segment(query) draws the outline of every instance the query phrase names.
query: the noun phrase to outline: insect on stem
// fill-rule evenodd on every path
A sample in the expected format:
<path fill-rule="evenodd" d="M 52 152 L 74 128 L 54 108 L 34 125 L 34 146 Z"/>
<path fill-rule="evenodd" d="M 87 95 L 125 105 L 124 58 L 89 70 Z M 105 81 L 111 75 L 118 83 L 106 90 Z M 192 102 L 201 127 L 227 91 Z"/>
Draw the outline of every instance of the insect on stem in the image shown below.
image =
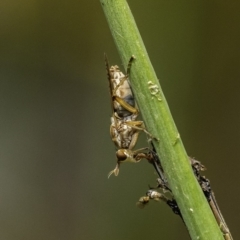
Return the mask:
<path fill-rule="evenodd" d="M 108 175 L 109 178 L 113 173 L 116 177 L 119 173 L 120 164 L 124 162 L 138 162 L 146 156 L 146 150 L 149 148 L 144 148 L 133 150 L 137 142 L 140 131 L 144 131 L 150 139 L 155 139 L 145 128 L 143 121 L 137 120 L 139 113 L 129 82 L 129 76 L 132 64 L 135 58 L 132 55 L 128 63 L 127 70 L 127 74 L 125 75 L 122 73 L 117 65 L 109 67 L 108 59 L 105 53 L 105 60 L 107 71 L 111 101 L 111 105 L 113 114 L 111 118 L 110 133 L 111 138 L 115 145 L 117 149 L 116 155 L 117 157 L 117 165 Z"/>

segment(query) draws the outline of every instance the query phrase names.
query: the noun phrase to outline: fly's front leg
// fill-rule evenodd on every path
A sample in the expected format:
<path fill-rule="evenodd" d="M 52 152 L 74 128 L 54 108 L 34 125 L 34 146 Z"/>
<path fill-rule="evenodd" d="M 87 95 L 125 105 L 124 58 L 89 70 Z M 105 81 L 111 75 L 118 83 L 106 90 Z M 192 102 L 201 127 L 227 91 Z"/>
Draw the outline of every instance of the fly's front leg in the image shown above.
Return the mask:
<path fill-rule="evenodd" d="M 112 97 L 113 101 L 115 101 L 121 105 L 119 106 L 121 106 L 128 111 L 133 114 L 139 115 L 137 114 L 139 113 L 138 109 L 132 106 L 123 99 L 117 96 L 113 95 Z"/>
<path fill-rule="evenodd" d="M 118 176 L 119 172 L 120 164 L 119 161 L 116 166 L 113 170 L 109 172 L 108 177 L 109 179 L 112 174 L 116 175 L 114 176 Z"/>
<path fill-rule="evenodd" d="M 149 136 L 150 140 L 154 139 L 158 141 L 159 141 L 159 139 L 155 137 L 150 133 L 147 131 L 144 125 L 143 121 L 129 121 L 125 123 L 130 126 L 134 129 L 139 131 L 143 131 Z"/>

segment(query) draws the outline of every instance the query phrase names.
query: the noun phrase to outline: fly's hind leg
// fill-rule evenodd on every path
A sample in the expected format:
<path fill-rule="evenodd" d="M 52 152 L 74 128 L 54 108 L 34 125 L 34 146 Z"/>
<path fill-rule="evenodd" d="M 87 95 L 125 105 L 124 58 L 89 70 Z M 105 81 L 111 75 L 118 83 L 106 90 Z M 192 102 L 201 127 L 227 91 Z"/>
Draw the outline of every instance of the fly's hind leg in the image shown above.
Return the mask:
<path fill-rule="evenodd" d="M 134 114 L 138 114 L 139 110 L 138 112 L 138 109 L 132 106 L 123 99 L 117 96 L 114 96 L 113 94 L 113 101 L 115 100 L 117 102 L 125 109 L 131 113 Z"/>

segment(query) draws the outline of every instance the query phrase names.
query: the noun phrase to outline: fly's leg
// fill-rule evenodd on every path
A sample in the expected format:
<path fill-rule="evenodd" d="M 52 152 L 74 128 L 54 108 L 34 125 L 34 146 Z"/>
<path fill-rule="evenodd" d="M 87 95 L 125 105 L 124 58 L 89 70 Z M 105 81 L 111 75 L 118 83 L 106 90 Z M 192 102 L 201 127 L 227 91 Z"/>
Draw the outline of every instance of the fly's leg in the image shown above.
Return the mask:
<path fill-rule="evenodd" d="M 148 135 L 150 139 L 148 140 L 152 140 L 153 139 L 159 141 L 159 139 L 158 139 L 152 135 L 152 134 L 147 131 L 144 125 L 143 121 L 129 121 L 125 123 L 134 129 L 139 131 L 143 131 Z"/>
<path fill-rule="evenodd" d="M 119 172 L 120 164 L 119 161 L 116 166 L 113 170 L 109 172 L 108 177 L 109 179 L 112 174 L 116 175 L 114 176 L 118 176 Z"/>
<path fill-rule="evenodd" d="M 129 104 L 123 99 L 117 96 L 113 95 L 112 99 L 119 103 L 120 105 L 128 111 L 133 114 L 138 114 L 138 112 L 139 112 L 137 108 L 134 107 Z"/>
<path fill-rule="evenodd" d="M 128 147 L 130 150 L 133 149 L 136 144 L 137 141 L 139 136 L 139 131 L 135 132 L 132 136 L 132 137 L 129 147 Z"/>

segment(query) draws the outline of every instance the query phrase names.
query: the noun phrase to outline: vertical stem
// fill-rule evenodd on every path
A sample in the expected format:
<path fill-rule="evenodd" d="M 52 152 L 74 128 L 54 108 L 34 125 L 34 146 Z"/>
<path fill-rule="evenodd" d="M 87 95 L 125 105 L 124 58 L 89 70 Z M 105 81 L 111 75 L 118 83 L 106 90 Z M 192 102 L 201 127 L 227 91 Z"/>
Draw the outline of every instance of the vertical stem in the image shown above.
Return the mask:
<path fill-rule="evenodd" d="M 133 55 L 137 58 L 132 65 L 130 76 L 131 85 L 144 121 L 147 128 L 154 136 L 160 139 L 159 143 L 155 140 L 154 145 L 160 157 L 163 168 L 175 198 L 180 208 L 183 217 L 192 239 L 210 240 L 209 239 L 219 240 L 224 238 L 199 185 L 195 178 L 189 163 L 188 157 L 185 150 L 181 139 L 170 112 L 167 102 L 162 91 L 138 30 L 126 0 L 100 0 L 112 34 L 124 66 L 126 66 L 130 57 Z"/>

